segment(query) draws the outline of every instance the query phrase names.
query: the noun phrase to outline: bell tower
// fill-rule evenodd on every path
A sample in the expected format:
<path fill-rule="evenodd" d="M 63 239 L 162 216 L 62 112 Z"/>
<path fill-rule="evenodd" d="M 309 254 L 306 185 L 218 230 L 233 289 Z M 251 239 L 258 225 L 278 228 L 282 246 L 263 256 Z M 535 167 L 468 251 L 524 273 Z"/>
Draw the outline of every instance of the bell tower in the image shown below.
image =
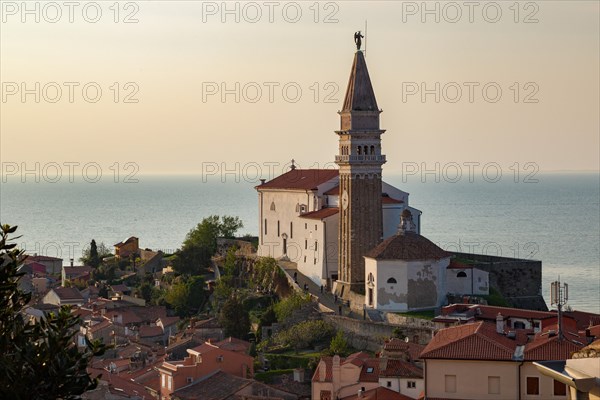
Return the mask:
<path fill-rule="evenodd" d="M 336 291 L 341 297 L 345 297 L 349 290 L 360 292 L 364 291 L 365 269 L 363 256 L 381 242 L 383 234 L 382 207 L 382 166 L 386 161 L 381 148 L 381 136 L 385 131 L 379 128 L 379 116 L 382 111 L 378 108 L 363 53 L 360 49 L 360 41 L 358 41 L 344 102 L 343 109 L 339 112 L 341 123 L 340 130 L 335 132 L 339 137 L 339 154 L 334 158 L 339 169 L 340 216 L 338 242 L 338 278 Z"/>

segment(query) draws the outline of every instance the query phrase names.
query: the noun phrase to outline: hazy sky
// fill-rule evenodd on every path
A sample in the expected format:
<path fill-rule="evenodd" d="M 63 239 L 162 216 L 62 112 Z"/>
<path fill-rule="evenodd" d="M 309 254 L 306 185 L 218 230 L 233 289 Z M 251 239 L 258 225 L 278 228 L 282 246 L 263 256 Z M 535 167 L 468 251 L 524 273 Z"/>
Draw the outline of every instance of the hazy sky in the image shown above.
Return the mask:
<path fill-rule="evenodd" d="M 368 24 L 366 59 L 382 116 L 383 150 L 388 159 L 384 173 L 397 174 L 411 162 L 431 168 L 437 163 L 497 163 L 505 170 L 531 162 L 541 170 L 599 170 L 599 36 L 599 1 L 477 2 L 409 2 L 393 1 L 279 2 L 121 1 L 76 2 L 72 7 L 60 2 L 28 2 L 29 12 L 19 2 L 2 1 L 0 72 L 2 85 L 0 156 L 4 167 L 67 162 L 98 163 L 107 172 L 115 162 L 123 174 L 125 162 L 135 163 L 138 174 L 173 173 L 201 173 L 203 167 L 232 169 L 253 163 L 267 170 L 269 163 L 281 165 L 293 158 L 303 167 L 331 164 L 337 151 L 338 112 L 342 103 L 354 52 L 353 33 Z"/>

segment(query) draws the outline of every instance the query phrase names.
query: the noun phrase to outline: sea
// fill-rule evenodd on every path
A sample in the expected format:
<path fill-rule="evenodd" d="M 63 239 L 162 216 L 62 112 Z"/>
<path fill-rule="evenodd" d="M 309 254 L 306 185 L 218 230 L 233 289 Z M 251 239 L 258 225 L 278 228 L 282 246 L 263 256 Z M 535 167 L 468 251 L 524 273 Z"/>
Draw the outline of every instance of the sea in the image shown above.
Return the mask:
<path fill-rule="evenodd" d="M 541 260 L 543 268 L 542 294 L 550 308 L 550 283 L 557 280 L 568 285 L 568 305 L 577 310 L 600 313 L 600 174 L 595 173 L 540 173 L 533 179 L 470 180 L 450 181 L 436 177 L 384 176 L 387 182 L 410 194 L 409 204 L 422 211 L 420 233 L 447 250 Z M 205 217 L 212 215 L 228 215 L 241 217 L 244 225 L 239 234 L 258 235 L 258 196 L 254 187 L 260 182 L 233 176 L 211 179 L 186 174 L 186 176 L 139 176 L 129 182 L 106 180 L 95 182 L 63 180 L 55 183 L 39 180 L 3 179 L 0 183 L 0 223 L 18 226 L 16 243 L 29 254 L 35 253 L 63 258 L 66 265 L 72 257 L 77 263 L 82 251 L 92 239 L 109 247 L 130 236 L 138 236 L 141 247 L 171 253 L 180 246 L 187 233 Z"/>

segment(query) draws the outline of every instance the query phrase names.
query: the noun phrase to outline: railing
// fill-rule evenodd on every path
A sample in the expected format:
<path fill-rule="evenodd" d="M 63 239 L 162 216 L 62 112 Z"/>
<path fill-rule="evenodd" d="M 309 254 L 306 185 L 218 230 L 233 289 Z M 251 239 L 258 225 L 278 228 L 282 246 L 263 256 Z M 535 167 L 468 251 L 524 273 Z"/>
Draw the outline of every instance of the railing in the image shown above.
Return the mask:
<path fill-rule="evenodd" d="M 335 157 L 335 161 L 338 162 L 361 161 L 387 162 L 386 161 L 386 156 L 384 155 L 336 155 Z"/>

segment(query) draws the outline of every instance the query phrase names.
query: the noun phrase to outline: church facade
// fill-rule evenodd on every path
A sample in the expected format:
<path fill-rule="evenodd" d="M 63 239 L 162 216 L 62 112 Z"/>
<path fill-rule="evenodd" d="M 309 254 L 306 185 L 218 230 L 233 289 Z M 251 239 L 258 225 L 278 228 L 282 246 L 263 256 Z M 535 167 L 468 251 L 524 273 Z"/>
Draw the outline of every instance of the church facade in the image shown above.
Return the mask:
<path fill-rule="evenodd" d="M 355 54 L 342 110 L 340 112 L 340 129 L 335 132 L 338 136 L 338 154 L 334 157 L 339 169 L 297 169 L 292 166 L 288 172 L 258 186 L 260 230 L 259 235 L 259 255 L 289 260 L 296 263 L 299 271 L 317 284 L 333 288 L 342 296 L 350 290 L 362 292 L 365 286 L 365 255 L 384 240 L 396 234 L 402 212 L 408 210 L 414 217 L 415 231 L 420 232 L 420 211 L 409 206 L 409 194 L 384 182 L 382 178 L 382 167 L 386 160 L 381 144 L 380 114 L 367 68 L 363 52 L 358 50 Z"/>

